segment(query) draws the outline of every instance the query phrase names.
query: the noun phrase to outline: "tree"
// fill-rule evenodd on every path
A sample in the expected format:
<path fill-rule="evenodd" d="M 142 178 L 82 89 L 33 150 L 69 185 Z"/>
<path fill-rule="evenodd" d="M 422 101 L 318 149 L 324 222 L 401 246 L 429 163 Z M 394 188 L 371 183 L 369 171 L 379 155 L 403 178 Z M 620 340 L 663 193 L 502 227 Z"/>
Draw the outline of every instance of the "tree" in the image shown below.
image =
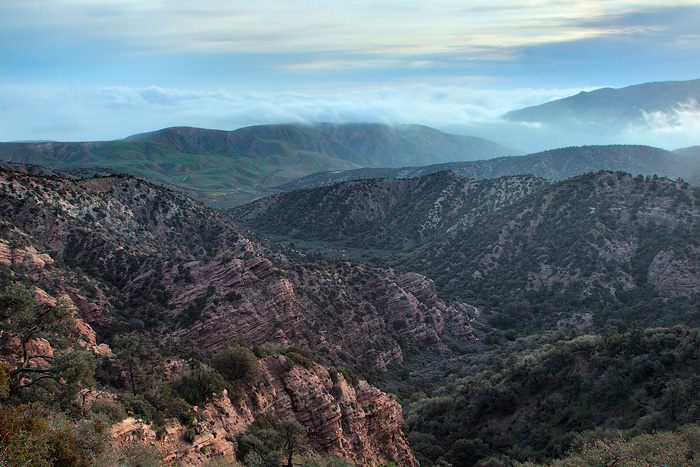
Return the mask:
<path fill-rule="evenodd" d="M 92 389 L 94 385 L 94 376 L 98 365 L 98 361 L 93 352 L 88 350 L 58 351 L 52 363 L 52 373 L 56 375 L 60 380 L 62 384 L 63 394 L 64 399 L 73 400 L 75 399 L 80 388 Z M 82 406 L 85 407 L 85 398 L 89 392 L 83 394 Z"/>
<path fill-rule="evenodd" d="M 0 331 L 10 333 L 18 338 L 20 342 L 20 353 L 15 368 L 9 372 L 11 392 L 16 392 L 48 378 L 55 379 L 55 375 L 51 375 L 51 369 L 46 365 L 52 361 L 52 357 L 44 355 L 31 355 L 28 346 L 32 340 L 40 338 L 52 338 L 70 333 L 72 312 L 67 303 L 59 300 L 55 305 L 45 303 L 37 304 L 33 293 L 20 283 L 15 282 L 8 285 L 0 296 Z M 44 365 L 36 365 L 35 361 L 43 361 Z"/>
<path fill-rule="evenodd" d="M 220 374 L 210 367 L 198 361 L 191 361 L 187 370 L 182 374 L 179 384 L 179 391 L 184 399 L 190 404 L 195 405 L 206 404 L 211 397 L 225 388 L 225 382 Z"/>
<path fill-rule="evenodd" d="M 239 454 L 248 467 L 279 467 L 285 458 L 287 467 L 293 467 L 293 456 L 302 453 L 308 449 L 306 441 L 306 428 L 294 419 L 281 420 L 274 415 L 268 414 L 260 417 L 249 427 L 239 442 Z"/>
<path fill-rule="evenodd" d="M 287 419 L 281 421 L 277 427 L 277 430 L 281 439 L 281 450 L 283 454 L 287 459 L 287 467 L 293 467 L 293 457 L 295 453 L 301 453 L 308 449 L 306 443 L 305 435 L 307 434 L 307 429 L 300 424 L 296 419 Z"/>
<path fill-rule="evenodd" d="M 114 340 L 114 346 L 118 358 L 125 367 L 128 374 L 129 382 L 133 394 L 136 394 L 137 384 L 137 380 L 142 378 L 144 374 L 141 364 L 141 360 L 149 355 L 149 350 L 146 345 L 144 338 L 141 336 L 133 334 L 118 334 Z"/>

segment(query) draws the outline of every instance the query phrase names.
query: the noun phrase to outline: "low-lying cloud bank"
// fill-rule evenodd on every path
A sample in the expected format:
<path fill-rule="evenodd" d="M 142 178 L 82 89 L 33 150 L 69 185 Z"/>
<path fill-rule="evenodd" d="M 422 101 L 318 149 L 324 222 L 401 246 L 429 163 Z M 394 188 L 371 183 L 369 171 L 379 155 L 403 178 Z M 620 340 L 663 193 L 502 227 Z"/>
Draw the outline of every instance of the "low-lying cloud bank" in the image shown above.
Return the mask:
<path fill-rule="evenodd" d="M 453 87 L 408 86 L 332 94 L 266 93 L 212 91 L 192 91 L 151 86 L 142 88 L 122 87 L 104 87 L 87 91 L 75 90 L 63 93 L 20 90 L 0 96 L 0 141 L 35 140 L 77 141 L 118 139 L 134 134 L 172 126 L 190 126 L 230 130 L 255 124 L 334 122 L 418 123 L 450 131 L 485 137 L 527 151 L 533 151 L 570 145 L 624 143 L 647 144 L 671 149 L 700 144 L 700 105 L 694 101 L 683 103 L 671 111 L 646 114 L 638 122 L 599 126 L 567 124 L 556 127 L 534 123 L 523 124 L 502 121 L 502 115 L 511 110 L 539 104 L 578 93 L 580 89 L 532 89 L 490 90 Z"/>
<path fill-rule="evenodd" d="M 39 91 L 21 91 L 0 97 L 0 141 L 38 139 L 111 140 L 141 132 L 179 125 L 231 130 L 250 125 L 295 122 L 337 122 L 417 123 L 437 127 L 453 124 L 470 124 L 498 121 L 502 114 L 512 109 L 541 103 L 576 93 L 579 89 L 549 90 L 522 89 L 498 91 L 449 87 L 412 86 L 331 94 L 271 93 L 208 91 L 192 91 L 151 86 L 142 88 L 122 87 L 104 87 L 89 91 L 76 91 L 60 93 L 43 93 Z"/>

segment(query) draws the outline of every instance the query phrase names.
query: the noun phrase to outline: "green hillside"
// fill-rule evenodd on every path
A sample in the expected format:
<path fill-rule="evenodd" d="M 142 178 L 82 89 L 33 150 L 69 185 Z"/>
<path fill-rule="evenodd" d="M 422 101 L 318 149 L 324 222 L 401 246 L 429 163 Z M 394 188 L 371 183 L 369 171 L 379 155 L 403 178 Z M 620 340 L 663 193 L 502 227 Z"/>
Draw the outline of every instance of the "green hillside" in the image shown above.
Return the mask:
<path fill-rule="evenodd" d="M 179 127 L 131 136 L 123 140 L 107 142 L 44 143 L 0 143 L 0 160 L 39 165 L 53 169 L 80 168 L 105 168 L 162 181 L 197 194 L 199 198 L 216 205 L 227 204 L 221 199 L 255 196 L 255 192 L 317 172 L 342 171 L 363 167 L 382 167 L 408 164 L 423 165 L 431 163 L 485 158 L 517 153 L 517 151 L 483 139 L 445 134 L 429 128 L 415 125 L 393 126 L 371 124 L 323 125 L 314 126 L 294 125 L 266 125 L 226 131 Z"/>

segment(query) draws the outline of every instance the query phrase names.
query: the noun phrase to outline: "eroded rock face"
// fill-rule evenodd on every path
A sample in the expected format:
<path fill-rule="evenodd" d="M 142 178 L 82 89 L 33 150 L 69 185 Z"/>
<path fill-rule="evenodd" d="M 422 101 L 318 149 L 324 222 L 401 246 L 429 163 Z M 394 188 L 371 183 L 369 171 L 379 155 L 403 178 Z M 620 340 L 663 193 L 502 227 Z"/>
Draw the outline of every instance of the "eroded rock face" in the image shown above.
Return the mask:
<path fill-rule="evenodd" d="M 160 429 L 131 418 L 112 427 L 111 435 L 117 443 L 126 443 L 137 440 L 158 447 L 166 462 L 177 461 L 184 465 L 199 466 L 210 458 L 222 456 L 233 460 L 237 446 L 236 441 L 256 417 L 269 412 L 282 419 L 294 418 L 308 429 L 308 442 L 311 448 L 320 452 L 331 452 L 359 465 L 373 466 L 389 461 L 401 466 L 418 466 L 401 429 L 402 417 L 400 405 L 390 397 L 362 380 L 352 387 L 339 373 L 334 379 L 325 367 L 315 364 L 309 370 L 297 365 L 289 370 L 283 356 L 261 359 L 262 379 L 253 387 L 246 384 L 239 385 L 240 396 L 233 404 L 227 394 L 197 411 L 199 420 L 193 427 L 196 435 L 192 443 L 184 442 L 183 435 L 189 429 L 173 419 Z"/>
<path fill-rule="evenodd" d="M 179 338 L 193 339 L 206 351 L 214 351 L 230 342 L 244 340 L 250 343 L 276 342 L 283 345 L 296 344 L 308 347 L 336 364 L 367 364 L 383 372 L 388 364 L 404 360 L 400 339 L 416 345 L 448 351 L 440 336 L 448 328 L 453 335 L 465 340 L 474 339 L 469 322 L 473 307 L 455 302 L 447 303 L 438 299 L 432 281 L 418 274 L 398 274 L 394 271 L 349 263 L 338 264 L 325 268 L 299 266 L 292 270 L 281 270 L 268 261 L 256 259 L 247 261 L 233 260 L 229 265 L 218 262 L 193 263 L 189 269 L 194 278 L 192 286 L 172 285 L 173 302 L 182 310 L 201 297 L 209 294 L 199 321 L 175 333 Z M 230 301 L 225 298 L 232 292 L 241 298 Z"/>
<path fill-rule="evenodd" d="M 696 248 L 688 248 L 687 250 L 677 252 L 673 250 L 663 251 L 659 252 L 653 259 L 648 270 L 647 280 L 651 283 L 655 285 L 661 295 L 667 297 L 681 297 L 688 296 L 700 292 L 700 283 L 697 272 L 700 265 L 700 249 Z"/>

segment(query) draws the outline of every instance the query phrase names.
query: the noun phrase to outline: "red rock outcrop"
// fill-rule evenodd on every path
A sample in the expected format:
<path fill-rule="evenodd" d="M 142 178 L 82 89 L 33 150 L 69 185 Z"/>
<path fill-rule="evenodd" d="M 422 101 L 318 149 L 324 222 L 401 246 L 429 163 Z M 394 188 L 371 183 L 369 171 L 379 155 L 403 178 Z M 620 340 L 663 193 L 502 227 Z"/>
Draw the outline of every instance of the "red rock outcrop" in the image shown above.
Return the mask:
<path fill-rule="evenodd" d="M 433 282 L 423 276 L 411 273 L 401 275 L 390 270 L 343 262 L 326 268 L 299 266 L 292 270 L 281 270 L 267 260 L 257 258 L 246 261 L 236 260 L 223 264 L 219 261 L 193 262 L 187 266 L 193 280 L 191 286 L 170 282 L 173 303 L 182 310 L 202 297 L 206 300 L 200 319 L 192 325 L 175 333 L 179 338 L 194 339 L 204 351 L 214 351 L 230 342 L 244 340 L 250 343 L 274 342 L 285 345 L 301 344 L 337 364 L 368 364 L 382 372 L 389 364 L 403 361 L 402 340 L 418 345 L 448 351 L 439 335 L 447 329 L 455 336 L 467 340 L 474 339 L 469 323 L 473 308 L 456 302 L 448 303 L 438 299 Z M 237 300 L 225 299 L 232 293 L 237 294 Z"/>
<path fill-rule="evenodd" d="M 356 464 L 374 466 L 389 461 L 401 466 L 418 466 L 401 429 L 402 417 L 400 405 L 390 397 L 363 381 L 351 386 L 340 374 L 333 378 L 326 367 L 316 364 L 309 369 L 296 365 L 290 369 L 283 356 L 261 359 L 262 378 L 255 386 L 239 385 L 240 396 L 234 404 L 226 394 L 207 406 L 197 409 L 198 419 L 193 428 L 195 436 L 191 444 L 182 438 L 188 428 L 174 420 L 159 428 L 131 418 L 112 427 L 111 435 L 117 443 L 126 443 L 138 440 L 159 448 L 165 462 L 178 461 L 181 465 L 200 466 L 209 458 L 222 456 L 233 459 L 237 440 L 258 415 L 271 413 L 282 419 L 294 418 L 308 429 L 308 440 L 310 447 L 317 451 L 334 453 Z"/>

